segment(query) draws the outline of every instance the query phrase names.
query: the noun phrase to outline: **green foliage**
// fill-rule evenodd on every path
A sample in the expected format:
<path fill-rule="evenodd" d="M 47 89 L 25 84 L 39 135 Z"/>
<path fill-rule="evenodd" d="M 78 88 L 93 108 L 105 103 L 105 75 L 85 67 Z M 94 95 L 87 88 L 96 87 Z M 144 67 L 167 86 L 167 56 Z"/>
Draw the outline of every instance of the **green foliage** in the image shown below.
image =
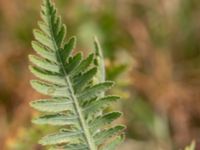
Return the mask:
<path fill-rule="evenodd" d="M 37 124 L 45 124 L 62 127 L 59 131 L 43 137 L 39 142 L 40 144 L 49 146 L 53 149 L 65 149 L 76 150 L 80 149 L 89 150 L 95 150 L 99 149 L 104 150 L 112 150 L 116 148 L 116 146 L 122 142 L 122 131 L 124 130 L 124 126 L 120 125 L 113 126 L 109 124 L 122 115 L 120 114 L 122 113 L 116 112 L 103 113 L 110 103 L 114 102 L 120 98 L 116 96 L 105 96 L 105 92 L 113 86 L 113 82 L 109 81 L 105 81 L 105 72 L 102 53 L 97 40 L 95 40 L 95 53 L 90 55 L 85 60 L 80 52 L 72 56 L 72 52 L 75 47 L 76 41 L 75 37 L 70 38 L 69 42 L 65 42 L 66 30 L 65 25 L 61 23 L 61 18 L 57 16 L 56 9 L 50 0 L 43 0 L 41 15 L 43 21 L 39 21 L 39 29 L 34 30 L 34 34 L 36 41 L 32 42 L 32 46 L 39 56 L 31 55 L 29 58 L 33 65 L 30 66 L 30 69 L 33 74 L 41 80 L 32 80 L 31 85 L 38 92 L 51 97 L 48 98 L 31 102 L 31 106 L 44 113 L 39 117 L 34 119 L 33 122 Z"/>

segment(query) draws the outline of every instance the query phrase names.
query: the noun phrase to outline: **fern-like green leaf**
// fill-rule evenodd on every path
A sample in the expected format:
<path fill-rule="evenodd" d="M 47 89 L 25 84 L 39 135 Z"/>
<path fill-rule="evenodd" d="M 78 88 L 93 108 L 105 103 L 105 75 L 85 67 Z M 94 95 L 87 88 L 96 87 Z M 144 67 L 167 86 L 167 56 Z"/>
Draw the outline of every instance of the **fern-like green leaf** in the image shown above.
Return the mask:
<path fill-rule="evenodd" d="M 70 100 L 66 98 L 58 98 L 60 99 L 53 98 L 55 99 L 51 98 L 53 99 L 47 99 L 39 100 L 31 102 L 31 106 L 36 109 L 43 112 L 60 112 L 65 111 L 72 110 L 73 106 L 73 102 Z"/>
<path fill-rule="evenodd" d="M 95 58 L 94 62 L 98 69 L 98 72 L 96 78 L 97 78 L 97 82 L 104 82 L 105 80 L 105 69 L 104 60 L 102 52 L 101 47 L 97 38 L 96 36 L 95 39 L 95 43 L 94 41 L 95 51 Z"/>
<path fill-rule="evenodd" d="M 71 115 L 58 114 L 54 114 L 52 115 L 47 115 L 39 117 L 33 120 L 34 123 L 37 124 L 43 124 L 58 125 L 73 125 L 77 123 L 78 121 L 78 120 L 77 116 Z"/>
<path fill-rule="evenodd" d="M 92 121 L 89 125 L 90 125 L 90 129 L 93 134 L 95 132 L 98 131 L 99 128 L 105 125 L 107 125 L 111 123 L 113 121 L 121 116 L 121 113 L 119 112 L 112 112 L 110 113 L 109 113 L 99 116 Z"/>
<path fill-rule="evenodd" d="M 121 112 L 113 112 L 103 113 L 103 110 L 108 107 L 110 103 L 114 102 L 120 98 L 116 96 L 105 96 L 105 92 L 113 86 L 113 81 L 105 81 L 105 71 L 102 52 L 98 41 L 95 39 L 95 52 L 91 54 L 86 58 L 83 58 L 82 53 L 72 54 L 76 44 L 76 37 L 69 38 L 68 42 L 65 42 L 66 32 L 66 28 L 64 24 L 62 24 L 61 17 L 57 16 L 57 11 L 53 3 L 49 0 L 43 0 L 41 15 L 42 21 L 38 22 L 39 29 L 35 29 L 34 32 L 35 41 L 31 42 L 33 48 L 39 56 L 31 55 L 29 57 L 31 63 L 30 70 L 39 80 L 32 80 L 31 84 L 34 89 L 40 93 L 50 97 L 49 98 L 32 101 L 30 105 L 34 108 L 44 113 L 33 120 L 33 123 L 41 125 L 46 124 L 54 126 L 59 126 L 61 129 L 55 133 L 47 135 L 38 142 L 43 145 L 50 145 L 52 149 L 86 150 L 96 150 L 100 149 L 105 150 L 114 150 L 121 140 L 121 137 L 124 126 L 118 125 L 114 127 L 110 124 L 116 119 L 121 116 Z M 112 141 L 108 140 L 110 138 L 114 139 Z"/>

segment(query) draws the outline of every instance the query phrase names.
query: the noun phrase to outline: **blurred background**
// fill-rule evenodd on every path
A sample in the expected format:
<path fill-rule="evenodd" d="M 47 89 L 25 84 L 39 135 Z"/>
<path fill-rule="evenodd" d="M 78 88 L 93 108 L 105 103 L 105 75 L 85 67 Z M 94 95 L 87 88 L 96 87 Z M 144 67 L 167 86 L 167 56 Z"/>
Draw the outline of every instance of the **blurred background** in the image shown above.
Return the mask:
<path fill-rule="evenodd" d="M 76 0 L 57 0 L 56 5 L 59 11 L 68 27 L 68 36 L 77 35 L 78 39 L 78 49 L 87 53 L 93 49 L 93 39 L 94 35 L 98 36 L 104 52 L 107 72 L 107 79 L 115 80 L 117 84 L 110 92 L 120 95 L 122 98 L 119 103 L 115 105 L 113 109 L 118 109 L 124 112 L 124 116 L 118 121 L 127 125 L 126 134 L 126 141 L 119 148 L 119 150 L 182 150 L 187 145 L 194 141 L 196 142 L 196 150 L 200 149 L 199 145 L 200 135 L 200 43 L 200 0 L 84 0 L 80 1 Z M 30 44 L 33 38 L 32 29 L 37 27 L 37 20 L 39 20 L 39 15 L 41 0 L 0 0 L 0 108 L 0 141 L 1 149 L 6 150 L 41 150 L 45 149 L 36 144 L 39 138 L 47 132 L 47 128 L 43 126 L 36 126 L 31 123 L 32 116 L 37 115 L 35 111 L 30 108 L 28 104 L 31 100 L 42 97 L 30 87 L 29 82 L 33 77 L 28 70 L 28 54 L 34 53 Z"/>

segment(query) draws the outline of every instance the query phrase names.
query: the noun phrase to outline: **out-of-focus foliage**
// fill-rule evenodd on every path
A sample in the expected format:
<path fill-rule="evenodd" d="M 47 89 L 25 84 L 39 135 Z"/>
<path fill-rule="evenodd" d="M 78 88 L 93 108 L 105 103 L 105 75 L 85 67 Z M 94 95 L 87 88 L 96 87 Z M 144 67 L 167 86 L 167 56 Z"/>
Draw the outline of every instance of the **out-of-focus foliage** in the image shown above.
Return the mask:
<path fill-rule="evenodd" d="M 199 105 L 200 91 L 200 20 L 198 19 L 200 15 L 200 0 L 194 0 L 101 0 L 86 0 L 82 1 L 74 0 L 57 0 L 57 2 L 60 12 L 64 18 L 63 20 L 69 28 L 68 35 L 78 35 L 78 50 L 82 50 L 88 53 L 86 50 L 91 48 L 94 35 L 99 36 L 104 52 L 108 79 L 115 79 L 117 83 L 117 87 L 110 92 L 122 95 L 123 99 L 117 107 L 122 109 L 125 115 L 121 121 L 127 124 L 127 139 L 120 149 L 127 150 L 135 149 L 139 150 L 164 148 L 169 149 L 182 149 L 194 139 L 197 149 L 199 145 L 196 139 L 200 138 L 200 109 Z M 31 50 L 30 41 L 33 39 L 31 29 L 37 26 L 35 22 L 39 18 L 38 11 L 39 11 L 40 1 L 26 0 L 2 0 L 0 3 L 0 66 L 1 70 L 0 77 L 0 145 L 3 145 L 7 150 L 9 144 L 14 142 L 22 141 L 26 138 L 21 131 L 22 128 L 27 134 L 34 129 L 30 125 L 30 121 L 31 115 L 36 115 L 36 113 L 29 109 L 28 104 L 31 99 L 35 99 L 41 97 L 33 92 L 27 82 L 31 78 L 27 68 L 27 55 Z M 32 149 L 41 149 L 37 146 L 31 146 Z M 32 140 L 30 146 L 37 142 Z M 37 129 L 36 134 L 41 134 Z M 26 142 L 19 142 L 23 145 Z"/>
<path fill-rule="evenodd" d="M 186 146 L 185 150 L 195 150 L 195 142 L 194 141 L 188 146 Z"/>

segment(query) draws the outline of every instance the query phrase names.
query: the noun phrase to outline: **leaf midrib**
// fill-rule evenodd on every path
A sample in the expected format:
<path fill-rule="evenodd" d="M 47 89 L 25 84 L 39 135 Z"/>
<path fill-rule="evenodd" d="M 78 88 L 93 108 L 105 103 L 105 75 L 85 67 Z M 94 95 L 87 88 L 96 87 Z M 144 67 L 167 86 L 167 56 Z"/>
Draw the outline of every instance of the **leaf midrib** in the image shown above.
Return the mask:
<path fill-rule="evenodd" d="M 64 78 L 66 83 L 69 88 L 68 89 L 70 94 L 71 94 L 70 96 L 74 103 L 74 106 L 76 110 L 77 115 L 78 115 L 81 126 L 84 132 L 83 132 L 85 137 L 85 141 L 86 140 L 88 144 L 88 148 L 91 150 L 95 150 L 97 149 L 95 143 L 92 138 L 92 135 L 90 133 L 89 128 L 86 122 L 85 123 L 84 114 L 83 116 L 82 111 L 79 105 L 78 100 L 75 95 L 74 93 L 74 89 L 73 88 L 70 80 L 65 70 L 65 68 L 60 55 L 58 51 L 59 49 L 59 48 L 54 37 L 54 35 L 53 31 L 51 17 L 50 19 L 48 14 L 47 16 L 48 22 L 49 23 L 49 27 L 51 35 L 51 39 L 53 40 L 53 44 L 56 51 L 58 57 L 61 64 L 61 68 L 63 71 L 65 77 Z"/>

